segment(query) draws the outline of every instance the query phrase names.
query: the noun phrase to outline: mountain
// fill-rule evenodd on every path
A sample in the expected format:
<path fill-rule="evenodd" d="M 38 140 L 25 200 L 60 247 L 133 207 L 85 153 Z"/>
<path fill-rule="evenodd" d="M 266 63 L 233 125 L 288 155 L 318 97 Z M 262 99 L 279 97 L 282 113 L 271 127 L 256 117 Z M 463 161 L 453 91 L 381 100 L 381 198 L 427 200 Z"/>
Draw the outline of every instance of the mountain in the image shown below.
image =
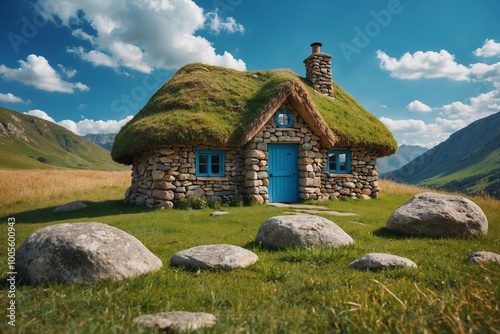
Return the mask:
<path fill-rule="evenodd" d="M 88 134 L 83 137 L 88 139 L 99 146 L 102 147 L 107 150 L 110 151 L 116 136 L 116 134 Z"/>
<path fill-rule="evenodd" d="M 500 112 L 475 122 L 451 135 L 449 139 L 428 151 L 401 168 L 386 174 L 382 177 L 404 183 L 424 185 L 449 191 L 458 191 L 470 194 L 484 192 L 495 198 L 500 198 Z"/>
<path fill-rule="evenodd" d="M 391 171 L 396 170 L 402 167 L 414 159 L 427 151 L 428 149 L 424 147 L 413 145 L 400 145 L 395 154 L 385 157 L 377 159 L 377 170 L 380 176 Z"/>
<path fill-rule="evenodd" d="M 40 118 L 0 107 L 0 168 L 30 169 L 35 168 L 45 169 L 50 168 L 63 168 L 109 170 L 124 170 L 129 168 L 113 162 L 109 152 L 93 143 L 58 125 Z"/>

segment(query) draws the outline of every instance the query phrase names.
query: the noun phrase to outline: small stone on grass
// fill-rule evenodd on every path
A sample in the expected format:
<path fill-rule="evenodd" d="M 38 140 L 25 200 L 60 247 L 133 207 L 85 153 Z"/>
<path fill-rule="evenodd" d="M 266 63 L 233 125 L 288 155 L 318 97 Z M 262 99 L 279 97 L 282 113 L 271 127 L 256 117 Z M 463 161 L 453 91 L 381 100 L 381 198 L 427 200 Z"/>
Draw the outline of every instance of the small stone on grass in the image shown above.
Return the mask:
<path fill-rule="evenodd" d="M 175 311 L 171 312 L 166 312 L 144 315 L 134 318 L 133 322 L 136 324 L 152 328 L 156 327 L 165 332 L 170 333 L 176 331 L 181 332 L 197 330 L 203 328 L 213 327 L 216 322 L 216 318 L 213 314 L 200 312 L 194 312 Z"/>

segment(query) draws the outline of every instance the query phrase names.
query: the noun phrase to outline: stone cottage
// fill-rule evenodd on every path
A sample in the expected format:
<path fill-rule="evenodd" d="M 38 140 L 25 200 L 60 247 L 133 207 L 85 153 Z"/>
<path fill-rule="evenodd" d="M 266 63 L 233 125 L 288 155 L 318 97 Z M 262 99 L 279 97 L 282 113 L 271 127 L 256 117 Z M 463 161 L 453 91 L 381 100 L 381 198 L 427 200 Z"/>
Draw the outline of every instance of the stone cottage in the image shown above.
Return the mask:
<path fill-rule="evenodd" d="M 302 78 L 290 70 L 239 71 L 196 63 L 184 66 L 158 90 L 144 107 L 118 134 L 111 151 L 114 161 L 132 165 L 132 181 L 125 198 L 130 203 L 143 204 L 153 207 L 172 206 L 173 202 L 186 196 L 203 196 L 218 200 L 226 196 L 241 195 L 258 204 L 273 202 L 294 202 L 304 198 L 321 200 L 344 197 L 375 198 L 380 190 L 376 168 L 376 158 L 393 154 L 398 146 L 390 131 L 373 115 L 367 111 L 353 98 L 332 81 L 331 55 L 320 52 L 321 43 L 312 43 L 312 54 L 305 59 L 306 77 Z"/>

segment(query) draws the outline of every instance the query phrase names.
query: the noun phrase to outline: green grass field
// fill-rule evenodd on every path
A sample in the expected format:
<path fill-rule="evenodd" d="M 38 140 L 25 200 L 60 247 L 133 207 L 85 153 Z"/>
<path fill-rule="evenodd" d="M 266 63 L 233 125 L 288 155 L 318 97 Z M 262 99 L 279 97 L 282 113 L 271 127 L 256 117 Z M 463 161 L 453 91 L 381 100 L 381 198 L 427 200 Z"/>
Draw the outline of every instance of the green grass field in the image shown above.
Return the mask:
<path fill-rule="evenodd" d="M 500 253 L 500 202 L 485 198 L 473 198 L 489 218 L 489 233 L 483 238 L 470 240 L 406 238 L 395 235 L 384 229 L 386 220 L 393 211 L 421 189 L 382 181 L 380 198 L 367 201 L 354 200 L 320 202 L 334 210 L 359 214 L 351 217 L 323 216 L 335 222 L 356 240 L 354 245 L 333 250 L 316 250 L 306 249 L 271 251 L 260 248 L 252 243 L 262 222 L 288 209 L 266 206 L 236 207 L 223 208 L 230 215 L 210 217 L 211 210 L 152 210 L 122 203 L 123 193 L 129 183 L 129 173 L 99 174 L 99 178 L 111 180 L 111 184 L 102 185 L 98 182 L 83 189 L 70 188 L 72 184 L 88 184 L 93 177 L 90 171 L 72 171 L 65 180 L 54 181 L 52 187 L 36 196 L 10 191 L 10 195 L 0 195 L 1 254 L 6 254 L 7 219 L 15 216 L 17 247 L 33 232 L 44 226 L 66 222 L 85 222 L 96 221 L 112 225 L 133 235 L 162 260 L 164 265 L 158 272 L 122 281 L 102 281 L 91 284 L 66 286 L 57 284 L 35 287 L 18 283 L 16 287 L 16 328 L 8 326 L 6 314 L 8 287 L 4 276 L 0 293 L 0 333 L 147 333 L 151 331 L 132 324 L 133 318 L 144 314 L 178 310 L 210 312 L 217 316 L 217 325 L 200 333 L 334 333 L 338 332 L 373 333 L 498 333 L 500 329 L 500 264 L 476 265 L 465 262 L 467 255 L 480 250 Z M 169 261 L 174 253 L 194 245 L 225 243 L 241 246 L 251 250 L 259 256 L 259 261 L 250 267 L 229 272 L 189 271 L 170 266 Z M 419 268 L 372 273 L 357 271 L 347 268 L 348 263 L 369 252 L 386 252 L 410 258 Z M 90 208 L 70 213 L 53 214 L 53 207 L 76 199 L 86 201 Z M 10 189 L 7 180 L 16 178 L 5 170 L 0 179 L 0 189 Z M 7 271 L 7 255 L 2 255 L 0 267 L 4 275 Z M 43 179 L 51 179 L 48 173 Z"/>

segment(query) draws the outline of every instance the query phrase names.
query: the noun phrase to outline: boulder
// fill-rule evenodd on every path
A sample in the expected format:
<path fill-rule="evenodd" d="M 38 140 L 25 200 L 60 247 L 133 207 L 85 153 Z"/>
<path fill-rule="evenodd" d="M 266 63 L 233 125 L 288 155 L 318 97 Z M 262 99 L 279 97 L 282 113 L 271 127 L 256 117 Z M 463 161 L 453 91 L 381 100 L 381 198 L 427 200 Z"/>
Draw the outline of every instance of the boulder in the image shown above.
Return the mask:
<path fill-rule="evenodd" d="M 217 244 L 215 245 L 203 245 L 190 248 L 174 254 L 170 261 L 171 265 L 184 267 L 195 270 L 200 269 L 229 270 L 246 267 L 254 263 L 258 260 L 258 256 L 254 253 L 241 247 L 224 244 Z"/>
<path fill-rule="evenodd" d="M 86 208 L 88 207 L 86 204 L 80 201 L 74 201 L 72 202 L 71 202 L 55 208 L 55 209 L 52 211 L 56 213 L 61 212 L 66 212 L 73 211 Z"/>
<path fill-rule="evenodd" d="M 270 218 L 262 224 L 258 231 L 255 242 L 260 243 L 266 247 L 274 249 L 306 247 L 311 247 L 318 248 L 322 247 L 329 248 L 336 248 L 354 243 L 353 239 L 338 226 L 330 220 L 322 217 L 311 215 L 296 215 L 294 216 L 276 216 Z"/>
<path fill-rule="evenodd" d="M 85 283 L 103 279 L 115 279 L 119 280 L 158 270 L 162 265 L 162 261 L 152 253 L 137 239 L 129 234 L 114 227 L 100 223 L 93 222 L 89 223 L 66 223 L 45 227 L 36 231 L 27 238 L 16 252 L 16 267 L 21 278 L 32 284 L 39 284 L 47 282 L 78 283 Z"/>
<path fill-rule="evenodd" d="M 460 196 L 448 195 L 427 192 L 416 195 L 392 213 L 386 223 L 386 229 L 410 236 L 446 237 L 459 238 L 478 237 L 486 234 L 488 229 L 488 222 L 486 217 L 481 208 L 471 201 Z"/>
<path fill-rule="evenodd" d="M 347 267 L 360 270 L 366 270 L 366 269 L 374 271 L 381 270 L 399 268 L 410 267 L 417 268 L 416 264 L 412 261 L 406 258 L 394 255 L 382 253 L 369 253 L 351 262 Z"/>
<path fill-rule="evenodd" d="M 193 312 L 176 311 L 172 312 L 166 312 L 144 315 L 137 317 L 132 321 L 136 324 L 152 328 L 156 328 L 166 333 L 170 333 L 174 331 L 180 332 L 193 331 L 203 328 L 213 327 L 216 322 L 216 318 L 213 314 L 200 312 Z"/>
<path fill-rule="evenodd" d="M 472 253 L 467 257 L 467 261 L 468 261 L 479 264 L 479 263 L 483 263 L 492 262 L 500 263 L 500 255 L 492 252 L 483 251 L 479 251 L 477 252 Z"/>

